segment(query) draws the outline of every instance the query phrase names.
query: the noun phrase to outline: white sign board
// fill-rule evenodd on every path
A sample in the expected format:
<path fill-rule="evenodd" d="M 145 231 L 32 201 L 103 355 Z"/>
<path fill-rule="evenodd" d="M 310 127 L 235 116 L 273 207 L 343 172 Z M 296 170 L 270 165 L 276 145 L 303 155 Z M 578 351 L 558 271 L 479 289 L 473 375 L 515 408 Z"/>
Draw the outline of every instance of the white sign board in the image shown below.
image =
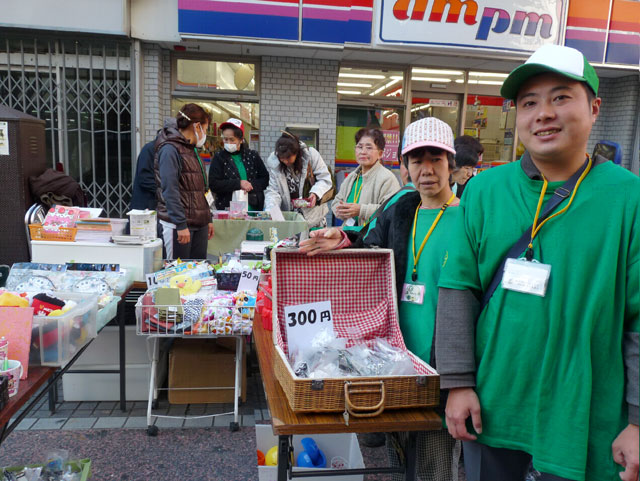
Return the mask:
<path fill-rule="evenodd" d="M 321 302 L 311 303 L 284 307 L 288 347 L 290 353 L 308 347 L 310 342 L 320 331 L 329 327 L 333 329 L 333 320 L 330 300 Z"/>
<path fill-rule="evenodd" d="M 526 52 L 534 51 L 543 44 L 559 44 L 562 19 L 563 0 L 386 0 L 382 0 L 377 21 L 378 31 L 374 42 L 378 44 L 430 45 Z"/>
<path fill-rule="evenodd" d="M 0 122 L 0 155 L 9 156 L 9 141 L 8 122 Z"/>
<path fill-rule="evenodd" d="M 251 292 L 253 293 L 257 292 L 259 282 L 260 278 L 260 272 L 257 270 L 247 269 L 242 271 L 240 279 L 238 286 L 237 291 Z"/>

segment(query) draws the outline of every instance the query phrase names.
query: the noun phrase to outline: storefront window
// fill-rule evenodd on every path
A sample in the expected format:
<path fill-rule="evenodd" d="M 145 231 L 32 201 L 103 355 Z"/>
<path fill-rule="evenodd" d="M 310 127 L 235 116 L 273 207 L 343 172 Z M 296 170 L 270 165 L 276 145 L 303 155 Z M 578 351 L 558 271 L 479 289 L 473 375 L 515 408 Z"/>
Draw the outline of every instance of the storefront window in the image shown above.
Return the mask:
<path fill-rule="evenodd" d="M 179 89 L 201 89 L 235 91 L 254 92 L 256 89 L 255 72 L 255 64 L 249 63 L 238 63 L 222 61 L 195 60 L 189 59 L 177 59 L 177 65 L 176 69 L 177 73 L 177 83 L 176 87 Z"/>
<path fill-rule="evenodd" d="M 484 147 L 483 162 L 482 169 L 508 162 L 512 160 L 515 131 L 515 107 L 512 102 L 499 97 L 476 95 L 469 95 L 468 99 L 464 133 L 478 138 Z"/>
<path fill-rule="evenodd" d="M 403 80 L 403 70 L 374 69 L 369 69 L 354 67 L 340 67 L 339 76 L 337 86 L 337 92 L 341 98 L 357 96 L 402 98 Z"/>
<path fill-rule="evenodd" d="M 182 106 L 188 103 L 196 103 L 212 114 L 212 122 L 209 127 L 207 134 L 207 139 L 200 155 L 204 163 L 208 164 L 216 151 L 222 149 L 222 141 L 219 130 L 219 125 L 232 117 L 240 119 L 244 123 L 245 131 L 245 139 L 252 150 L 259 150 L 259 104 L 255 103 L 227 101 L 214 100 L 208 101 L 203 101 L 198 99 L 182 98 L 173 98 L 171 104 L 171 115 L 175 117 Z"/>
<path fill-rule="evenodd" d="M 358 165 L 355 156 L 355 134 L 360 128 L 367 127 L 378 128 L 383 131 L 386 143 L 382 161 L 385 166 L 392 169 L 399 169 L 398 156 L 398 150 L 400 139 L 401 125 L 404 109 L 400 108 L 363 108 L 339 107 L 336 144 L 336 156 L 335 163 L 337 180 L 339 181 Z M 342 175 L 338 175 L 342 171 Z"/>
<path fill-rule="evenodd" d="M 411 122 L 428 117 L 435 117 L 449 125 L 456 135 L 459 130 L 459 111 L 460 101 L 456 98 L 441 99 L 437 98 L 414 97 L 412 100 L 411 117 Z"/>

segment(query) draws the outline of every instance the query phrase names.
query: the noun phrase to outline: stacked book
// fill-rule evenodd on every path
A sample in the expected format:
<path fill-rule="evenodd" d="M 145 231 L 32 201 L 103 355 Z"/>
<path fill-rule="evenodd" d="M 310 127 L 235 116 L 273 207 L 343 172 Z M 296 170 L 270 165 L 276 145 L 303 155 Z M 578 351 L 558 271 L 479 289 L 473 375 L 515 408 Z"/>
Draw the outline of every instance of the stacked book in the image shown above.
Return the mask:
<path fill-rule="evenodd" d="M 75 239 L 76 242 L 110 242 L 112 233 L 110 219 L 108 218 L 94 218 L 90 219 L 80 219 L 76 221 L 77 233 Z"/>

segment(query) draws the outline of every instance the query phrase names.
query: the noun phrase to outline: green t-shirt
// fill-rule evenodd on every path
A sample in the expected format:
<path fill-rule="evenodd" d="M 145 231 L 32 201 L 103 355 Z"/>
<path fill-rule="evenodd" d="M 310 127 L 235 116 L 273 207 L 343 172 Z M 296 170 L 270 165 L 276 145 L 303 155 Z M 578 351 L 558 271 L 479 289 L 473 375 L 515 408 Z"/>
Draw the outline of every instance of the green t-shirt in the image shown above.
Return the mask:
<path fill-rule="evenodd" d="M 611 443 L 628 423 L 625 399 L 625 374 L 623 360 L 623 331 L 638 332 L 640 321 L 640 227 L 640 178 L 608 161 L 594 167 L 582 183 L 569 209 L 543 226 L 533 243 L 536 260 L 552 266 L 545 298 L 499 288 L 477 320 L 475 346 L 477 391 L 482 409 L 483 432 L 478 441 L 491 446 L 523 450 L 532 454 L 535 469 L 570 479 L 596 481 L 617 479 L 618 466 L 612 460 Z M 439 283 L 440 287 L 470 290 L 478 295 L 489 286 L 495 270 L 508 250 L 532 223 L 543 182 L 526 177 L 519 161 L 481 173 L 467 187 L 460 206 L 459 226 Z M 562 182 L 549 184 L 546 201 Z M 567 204 L 566 199 L 555 212 Z"/>
<path fill-rule="evenodd" d="M 363 178 L 362 180 L 362 175 L 358 175 L 355 181 L 352 185 L 352 187 L 348 197 L 347 198 L 346 203 L 358 203 L 360 196 L 362 188 Z M 363 227 L 358 225 L 358 217 L 354 217 L 355 225 L 353 226 L 345 226 L 346 230 L 351 230 L 358 231 Z M 355 227 L 355 229 L 350 229 L 350 227 Z"/>
<path fill-rule="evenodd" d="M 419 258 L 417 269 L 417 283 L 425 284 L 425 293 L 422 305 L 399 301 L 399 318 L 400 326 L 406 346 L 409 350 L 426 362 L 430 362 L 438 296 L 438 289 L 437 285 L 442 265 L 448 254 L 448 247 L 454 238 L 458 208 L 454 206 L 446 209 L 426 244 Z M 416 252 L 418 252 L 422 241 L 441 209 L 419 209 L 416 233 Z M 412 230 L 410 232 L 407 242 L 407 267 L 404 282 L 411 282 L 413 266 L 412 241 Z"/>
<path fill-rule="evenodd" d="M 240 177 L 241 180 L 248 180 L 247 175 L 246 169 L 243 162 L 242 161 L 242 155 L 238 153 L 236 154 L 231 154 L 231 156 L 238 170 Z"/>

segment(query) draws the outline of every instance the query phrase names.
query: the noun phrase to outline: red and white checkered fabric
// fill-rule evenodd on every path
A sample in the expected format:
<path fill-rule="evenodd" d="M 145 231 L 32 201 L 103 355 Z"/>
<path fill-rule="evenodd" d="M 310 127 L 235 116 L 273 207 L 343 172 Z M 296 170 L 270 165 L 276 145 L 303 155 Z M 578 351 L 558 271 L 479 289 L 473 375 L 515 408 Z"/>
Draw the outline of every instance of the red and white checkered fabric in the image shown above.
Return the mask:
<path fill-rule="evenodd" d="M 274 330 L 277 345 L 288 355 L 284 307 L 331 300 L 334 330 L 338 337 L 350 339 L 349 343 L 372 341 L 376 338 L 384 338 L 394 347 L 407 350 L 399 326 L 397 309 L 394 299 L 394 284 L 391 251 L 375 249 L 360 250 L 355 249 L 332 252 L 311 257 L 293 250 L 276 250 L 273 268 L 274 284 L 274 309 L 278 318 L 278 328 Z M 418 374 L 433 374 L 418 358 L 411 356 Z"/>

